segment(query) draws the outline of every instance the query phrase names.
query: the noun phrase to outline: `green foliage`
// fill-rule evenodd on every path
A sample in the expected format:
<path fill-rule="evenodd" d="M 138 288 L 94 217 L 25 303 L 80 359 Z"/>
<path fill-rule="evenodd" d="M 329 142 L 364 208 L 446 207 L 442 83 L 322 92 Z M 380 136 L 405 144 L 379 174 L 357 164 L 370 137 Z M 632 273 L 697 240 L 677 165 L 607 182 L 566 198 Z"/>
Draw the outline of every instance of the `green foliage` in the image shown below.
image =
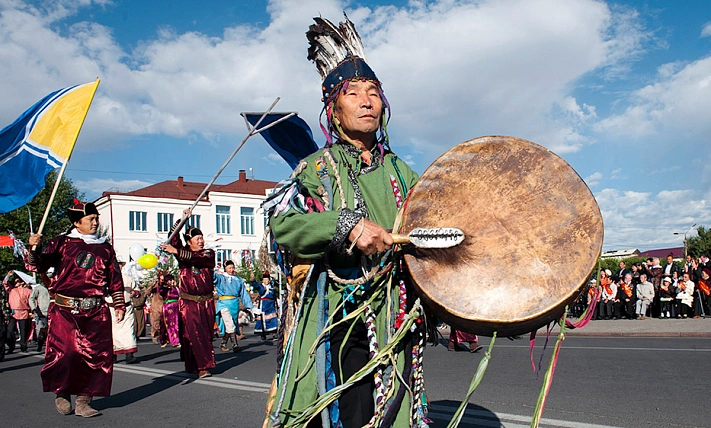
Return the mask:
<path fill-rule="evenodd" d="M 687 251 L 692 257 L 697 258 L 702 254 L 711 254 L 711 229 L 708 229 L 703 226 L 699 226 L 697 230 L 698 236 L 691 237 L 687 239 Z"/>
<path fill-rule="evenodd" d="M 159 264 L 157 267 L 148 271 L 141 282 L 142 287 L 149 285 L 155 281 L 161 273 L 165 274 L 169 273 L 172 274 L 176 282 L 176 286 L 180 284 L 180 275 L 177 260 L 173 255 L 169 255 L 166 263 Z"/>
<path fill-rule="evenodd" d="M 245 281 L 249 281 L 252 273 L 255 277 L 255 281 L 261 282 L 264 273 L 260 271 L 257 266 L 257 263 L 253 263 L 252 269 L 249 267 L 243 259 L 239 267 L 235 265 L 236 269 L 235 270 L 235 274 L 240 277 Z"/>
<path fill-rule="evenodd" d="M 4 235 L 8 230 L 12 230 L 16 237 L 27 245 L 30 234 L 30 224 L 29 219 L 31 214 L 33 230 L 36 234 L 56 180 L 56 172 L 52 171 L 47 177 L 45 187 L 26 205 L 16 210 L 0 215 L 0 233 Z M 42 233 L 46 240 L 65 232 L 71 224 L 66 213 L 67 208 L 73 205 L 73 198 L 81 199 L 85 196 L 73 185 L 71 180 L 63 176 Z M 5 272 L 10 269 L 24 270 L 24 263 L 14 256 L 11 248 L 1 248 L 0 253 L 0 272 Z"/>

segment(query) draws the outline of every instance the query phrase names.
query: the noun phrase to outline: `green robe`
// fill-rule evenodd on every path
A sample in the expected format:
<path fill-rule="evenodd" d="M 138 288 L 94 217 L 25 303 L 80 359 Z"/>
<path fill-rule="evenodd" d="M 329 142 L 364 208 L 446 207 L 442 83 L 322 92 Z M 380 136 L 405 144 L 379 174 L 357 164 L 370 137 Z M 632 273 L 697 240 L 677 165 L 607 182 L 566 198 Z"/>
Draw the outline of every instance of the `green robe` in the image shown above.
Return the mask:
<path fill-rule="evenodd" d="M 387 230 L 392 229 L 398 210 L 390 177 L 396 177 L 403 199 L 419 177 L 408 165 L 391 153 L 385 154 L 383 162 L 375 169 L 360 176 L 361 169 L 366 168 L 360 157 L 354 157 L 339 144 L 335 144 L 331 149 L 337 168 L 347 207 L 354 210 L 354 189 L 348 179 L 348 163 L 356 173 L 358 185 L 367 209 L 368 219 L 378 224 Z M 328 211 L 302 214 L 293 209 L 276 217 L 271 216 L 269 222 L 277 242 L 299 257 L 310 259 L 325 258 L 333 268 L 351 268 L 359 266 L 360 256 L 337 253 L 328 247 L 335 235 L 341 201 L 336 176 L 330 162 L 326 160 L 332 187 L 333 200 Z M 313 361 L 309 364 L 309 352 L 316 338 L 317 312 L 316 288 L 312 285 L 306 292 L 301 319 L 296 329 L 293 360 L 288 378 L 282 380 L 276 395 L 277 403 L 282 393 L 282 388 L 287 388 L 280 418 L 285 425 L 294 417 L 283 410 L 299 411 L 308 407 L 318 399 L 316 372 Z M 373 289 L 382 286 L 371 305 L 376 317 L 376 332 L 380 349 L 388 342 L 390 331 L 388 320 L 392 323 L 397 305 L 397 287 L 390 283 L 390 273 L 374 280 Z M 322 181 L 317 173 L 316 160 L 323 159 L 323 149 L 303 160 L 305 168 L 295 176 L 313 198 L 324 194 Z M 330 315 L 342 298 L 342 286 L 329 279 L 326 291 Z M 401 405 L 394 426 L 409 426 L 409 400 L 407 394 Z M 387 287 L 391 287 L 393 306 L 389 314 L 386 296 Z M 405 356 L 401 346 L 397 370 L 402 372 Z M 338 357 L 338 350 L 331 348 L 332 359 Z M 360 304 L 364 298 L 356 293 L 356 303 Z M 395 389 L 400 386 L 396 380 Z"/>

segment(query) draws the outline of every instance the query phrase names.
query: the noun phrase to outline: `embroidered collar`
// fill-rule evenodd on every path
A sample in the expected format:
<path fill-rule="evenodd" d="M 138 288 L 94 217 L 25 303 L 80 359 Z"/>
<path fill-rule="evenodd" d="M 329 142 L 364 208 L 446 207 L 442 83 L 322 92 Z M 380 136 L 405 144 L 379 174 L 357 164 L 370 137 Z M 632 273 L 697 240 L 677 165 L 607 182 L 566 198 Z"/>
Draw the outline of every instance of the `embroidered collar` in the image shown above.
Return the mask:
<path fill-rule="evenodd" d="M 366 174 L 377 169 L 380 164 L 381 154 L 381 145 L 376 143 L 370 151 L 371 157 L 371 164 L 361 168 L 360 173 L 361 175 Z M 356 147 L 353 144 L 340 140 L 335 144 L 339 144 L 343 149 L 345 153 L 354 159 L 358 160 L 359 158 L 362 159 L 362 151 Z"/>

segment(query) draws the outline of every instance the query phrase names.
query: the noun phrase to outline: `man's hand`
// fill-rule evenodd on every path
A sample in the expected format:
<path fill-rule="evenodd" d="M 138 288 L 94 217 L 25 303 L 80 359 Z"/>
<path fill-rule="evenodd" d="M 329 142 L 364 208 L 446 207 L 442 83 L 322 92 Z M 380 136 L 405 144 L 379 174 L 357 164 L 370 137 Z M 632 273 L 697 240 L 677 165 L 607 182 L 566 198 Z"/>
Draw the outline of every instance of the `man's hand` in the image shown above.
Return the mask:
<path fill-rule="evenodd" d="M 389 250 L 393 245 L 393 240 L 390 234 L 379 225 L 367 219 L 362 218 L 351 231 L 348 238 L 351 243 L 356 241 L 356 247 L 366 255 L 371 255 Z"/>
<path fill-rule="evenodd" d="M 171 254 L 177 254 L 178 252 L 176 248 L 171 245 L 166 243 L 162 243 L 160 246 L 161 250 Z"/>
<path fill-rule="evenodd" d="M 255 281 L 255 276 L 253 272 L 251 273 L 250 274 L 250 281 Z"/>
<path fill-rule="evenodd" d="M 36 246 L 40 244 L 43 235 L 41 234 L 33 234 L 29 237 L 28 243 L 32 246 Z"/>
<path fill-rule="evenodd" d="M 123 309 L 116 309 L 115 312 L 115 318 L 117 322 L 119 322 L 123 321 L 125 314 L 125 310 Z"/>
<path fill-rule="evenodd" d="M 188 209 L 183 210 L 182 218 L 183 220 L 188 219 L 191 215 L 191 209 L 187 208 Z"/>

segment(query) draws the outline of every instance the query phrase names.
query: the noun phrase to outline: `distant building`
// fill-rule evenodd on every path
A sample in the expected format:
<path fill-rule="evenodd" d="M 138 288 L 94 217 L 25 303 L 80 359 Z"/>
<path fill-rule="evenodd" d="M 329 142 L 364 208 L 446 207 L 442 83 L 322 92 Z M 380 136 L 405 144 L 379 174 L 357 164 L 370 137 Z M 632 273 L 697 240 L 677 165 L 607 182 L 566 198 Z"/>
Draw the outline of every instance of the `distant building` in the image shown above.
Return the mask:
<path fill-rule="evenodd" d="M 100 215 L 101 225 L 109 233 L 117 255 L 124 261 L 129 261 L 129 249 L 132 244 L 139 243 L 152 252 L 158 243 L 165 240 L 174 222 L 180 219 L 184 209 L 190 207 L 208 183 L 186 182 L 179 176 L 176 180 L 168 180 L 130 192 L 106 191 L 95 202 Z M 237 181 L 222 185 L 213 185 L 193 210 L 189 225 L 200 228 L 204 233 L 207 245 L 215 245 L 218 266 L 228 259 L 239 261 L 247 252 L 254 261 L 260 245 L 267 220 L 259 208 L 260 204 L 277 183 L 270 181 L 248 179 L 245 171 L 241 170 Z"/>
<path fill-rule="evenodd" d="M 641 254 L 638 249 L 629 249 L 625 250 L 615 250 L 603 252 L 600 257 L 602 259 L 611 259 L 613 258 L 620 259 L 632 257 L 637 257 Z"/>
<path fill-rule="evenodd" d="M 670 254 L 672 254 L 675 261 L 680 261 L 684 259 L 684 246 L 680 247 L 648 250 L 639 254 L 641 257 L 650 258 L 656 257 L 663 261 Z"/>

